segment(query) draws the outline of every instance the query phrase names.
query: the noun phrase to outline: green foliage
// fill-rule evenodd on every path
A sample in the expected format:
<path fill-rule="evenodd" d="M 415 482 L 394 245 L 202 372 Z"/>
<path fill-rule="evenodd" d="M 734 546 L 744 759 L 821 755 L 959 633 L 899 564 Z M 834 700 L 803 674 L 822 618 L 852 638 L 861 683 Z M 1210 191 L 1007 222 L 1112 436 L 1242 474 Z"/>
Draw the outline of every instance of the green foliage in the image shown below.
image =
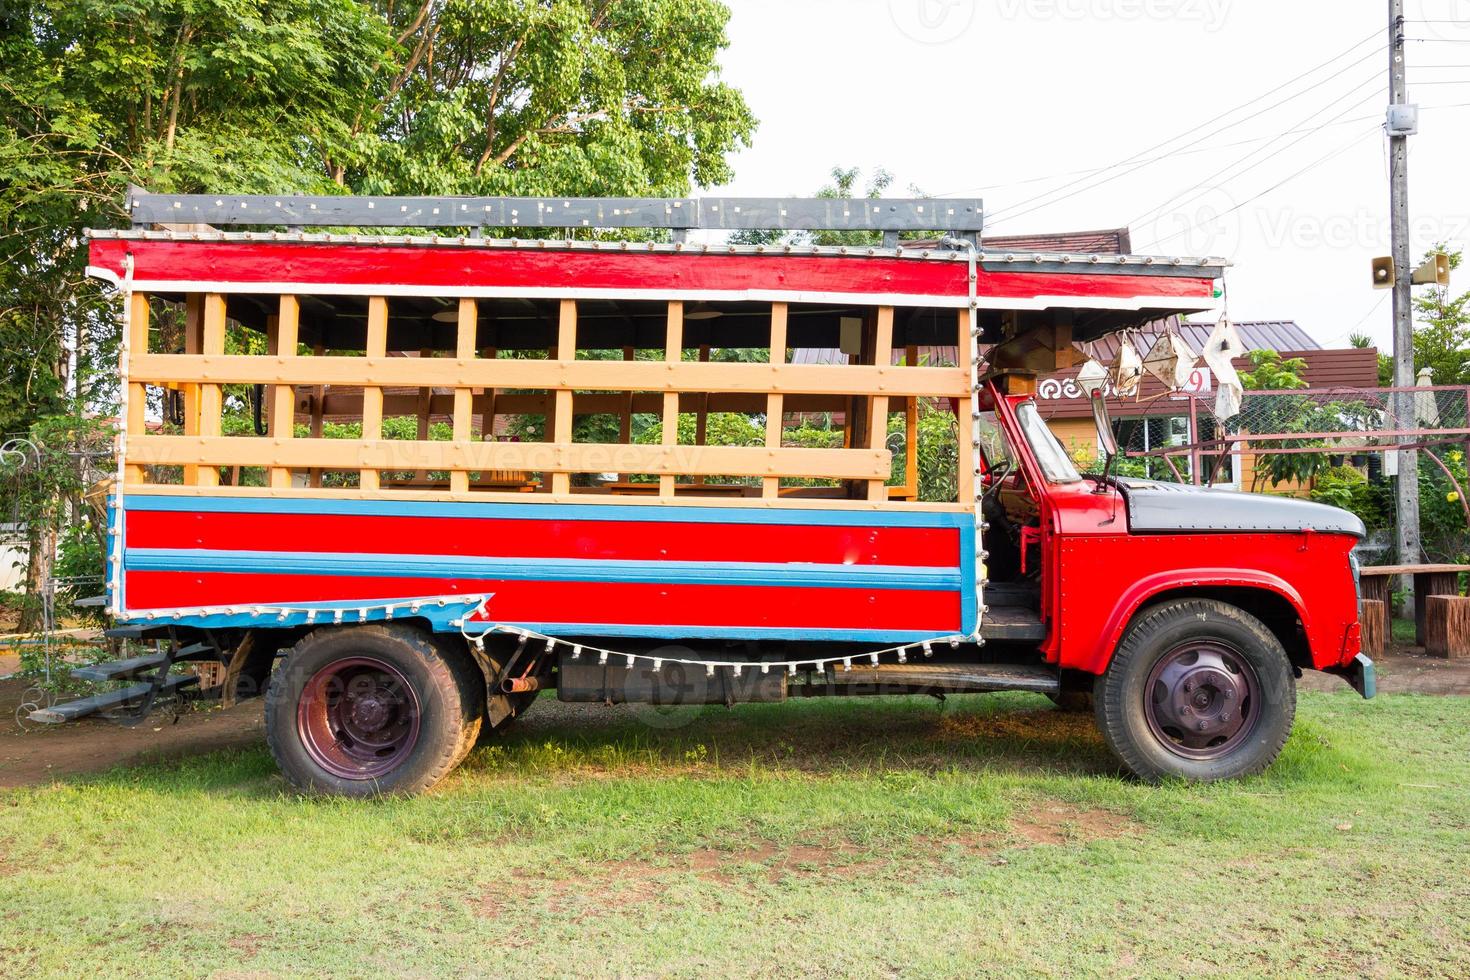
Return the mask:
<path fill-rule="evenodd" d="M 1282 358 L 1276 351 L 1258 350 L 1249 353 L 1253 369 L 1240 375 L 1248 392 L 1242 402 L 1241 418 L 1248 421 L 1249 431 L 1261 434 L 1279 434 L 1366 430 L 1372 413 L 1362 400 L 1337 400 L 1321 403 L 1306 395 L 1279 394 L 1308 387 L 1301 375 L 1307 365 L 1302 358 Z M 1271 441 L 1270 447 L 1304 449 L 1322 447 L 1325 451 L 1260 455 L 1255 460 L 1255 479 L 1257 487 L 1264 481 L 1278 487 L 1282 483 L 1308 483 L 1332 464 L 1328 444 L 1325 440 L 1304 438 Z M 1257 390 L 1272 393 L 1257 395 L 1249 393 Z"/>
<path fill-rule="evenodd" d="M 1460 492 L 1470 488 L 1465 454 L 1462 450 L 1434 451 L 1455 478 L 1453 482 L 1433 460 L 1426 458 L 1427 453 L 1420 453 L 1419 469 L 1421 545 L 1429 560 L 1456 563 L 1470 562 L 1470 550 L 1467 546 L 1468 533 L 1465 505 Z"/>
<path fill-rule="evenodd" d="M 1363 473 L 1351 466 L 1336 466 L 1324 470 L 1316 475 L 1310 494 L 1312 500 L 1328 504 L 1350 511 L 1358 516 L 1370 531 L 1391 526 L 1392 501 L 1390 489 L 1385 485 L 1371 483 Z"/>

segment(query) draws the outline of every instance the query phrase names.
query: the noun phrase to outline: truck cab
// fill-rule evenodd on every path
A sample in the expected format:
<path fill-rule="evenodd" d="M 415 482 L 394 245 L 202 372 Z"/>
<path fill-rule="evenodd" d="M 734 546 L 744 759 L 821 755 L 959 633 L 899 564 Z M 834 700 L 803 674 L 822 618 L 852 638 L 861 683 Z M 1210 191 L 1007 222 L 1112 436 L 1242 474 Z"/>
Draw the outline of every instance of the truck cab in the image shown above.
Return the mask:
<path fill-rule="evenodd" d="M 1092 702 L 1103 737 L 1131 770 L 1147 777 L 1215 778 L 1259 770 L 1273 759 L 1289 733 L 1295 706 L 1294 681 L 1306 669 L 1339 674 L 1367 698 L 1374 692 L 1373 666 L 1360 651 L 1359 596 L 1353 548 L 1366 534 L 1361 520 L 1345 510 L 1291 498 L 1105 475 L 1116 449 L 1101 398 L 1095 399 L 1104 474 L 1084 476 L 1045 424 L 1028 380 L 1011 375 L 987 382 L 981 397 L 984 539 L 990 571 L 989 602 L 1007 601 L 1034 610 L 1046 628 L 1040 656 L 1060 669 L 1066 696 Z"/>

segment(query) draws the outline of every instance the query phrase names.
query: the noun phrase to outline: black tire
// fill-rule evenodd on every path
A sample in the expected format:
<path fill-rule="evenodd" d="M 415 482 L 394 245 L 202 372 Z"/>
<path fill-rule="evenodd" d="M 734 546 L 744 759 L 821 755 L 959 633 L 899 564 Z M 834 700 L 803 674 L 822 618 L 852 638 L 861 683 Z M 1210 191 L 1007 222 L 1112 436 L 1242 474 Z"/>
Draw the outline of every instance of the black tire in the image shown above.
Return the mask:
<path fill-rule="evenodd" d="M 1125 766 L 1141 779 L 1152 783 L 1171 776 L 1205 782 L 1257 774 L 1273 763 L 1290 733 L 1296 706 L 1294 672 L 1280 641 L 1258 619 L 1230 604 L 1203 598 L 1167 601 L 1145 610 L 1130 626 L 1106 670 L 1094 685 L 1095 717 L 1102 736 Z M 1198 727 L 1177 724 L 1184 719 L 1199 718 Z"/>
<path fill-rule="evenodd" d="M 486 683 L 484 675 L 470 653 L 464 640 L 458 636 L 434 634 L 431 638 L 453 673 L 464 713 L 464 729 L 454 763 L 456 767 L 479 743 L 482 730 L 489 727 L 485 718 Z"/>
<path fill-rule="evenodd" d="M 307 635 L 288 652 L 267 692 L 265 711 L 266 742 L 288 783 L 306 793 L 361 797 L 416 794 L 432 788 L 452 770 L 475 739 L 466 740 L 468 720 L 477 717 L 477 705 L 465 694 L 463 670 L 429 635 L 408 625 L 371 625 L 321 629 Z M 368 734 L 381 734 L 392 743 L 375 757 L 372 743 L 354 739 L 341 717 L 359 718 L 344 706 L 350 703 L 363 707 L 369 724 L 387 714 L 390 724 Z M 358 693 L 365 685 L 373 690 L 351 702 L 342 694 L 343 687 Z M 396 732 L 412 733 L 392 739 Z"/>
<path fill-rule="evenodd" d="M 1060 693 L 1046 695 L 1060 711 L 1071 713 L 1085 713 L 1094 711 L 1094 697 L 1092 691 L 1080 690 L 1065 690 Z"/>

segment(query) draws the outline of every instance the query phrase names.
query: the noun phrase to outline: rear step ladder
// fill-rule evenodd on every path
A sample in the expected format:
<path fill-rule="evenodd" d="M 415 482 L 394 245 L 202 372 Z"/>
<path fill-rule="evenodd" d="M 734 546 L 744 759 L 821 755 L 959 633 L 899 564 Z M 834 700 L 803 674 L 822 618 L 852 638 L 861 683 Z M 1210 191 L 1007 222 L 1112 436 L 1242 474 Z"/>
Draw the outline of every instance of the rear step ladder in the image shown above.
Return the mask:
<path fill-rule="evenodd" d="M 218 648 L 211 643 L 197 642 L 182 646 L 170 638 L 167 649 L 125 659 L 76 668 L 70 674 L 75 679 L 96 682 L 135 680 L 139 682 L 118 689 L 33 711 L 28 715 L 32 721 L 51 724 L 68 722 L 112 709 L 127 708 L 130 717 L 139 718 L 148 713 L 160 697 L 176 694 L 199 682 L 197 675 L 169 674 L 175 663 L 218 657 Z M 157 631 L 156 627 L 133 627 L 107 629 L 104 634 L 112 638 L 136 640 Z"/>

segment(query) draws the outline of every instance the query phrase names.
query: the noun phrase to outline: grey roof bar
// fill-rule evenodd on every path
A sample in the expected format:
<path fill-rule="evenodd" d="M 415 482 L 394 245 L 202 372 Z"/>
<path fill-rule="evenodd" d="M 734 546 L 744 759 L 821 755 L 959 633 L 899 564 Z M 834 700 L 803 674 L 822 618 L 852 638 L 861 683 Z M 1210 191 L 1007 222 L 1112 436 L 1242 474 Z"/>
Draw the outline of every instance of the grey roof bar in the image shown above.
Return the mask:
<path fill-rule="evenodd" d="M 931 230 L 976 235 L 982 230 L 982 201 L 971 199 L 688 198 L 597 198 L 401 197 L 273 195 L 157 194 L 134 190 L 127 197 L 133 226 L 203 223 L 213 226 L 259 225 L 373 227 L 567 228 L 571 227 L 701 229 L 866 230 L 889 232 Z"/>

